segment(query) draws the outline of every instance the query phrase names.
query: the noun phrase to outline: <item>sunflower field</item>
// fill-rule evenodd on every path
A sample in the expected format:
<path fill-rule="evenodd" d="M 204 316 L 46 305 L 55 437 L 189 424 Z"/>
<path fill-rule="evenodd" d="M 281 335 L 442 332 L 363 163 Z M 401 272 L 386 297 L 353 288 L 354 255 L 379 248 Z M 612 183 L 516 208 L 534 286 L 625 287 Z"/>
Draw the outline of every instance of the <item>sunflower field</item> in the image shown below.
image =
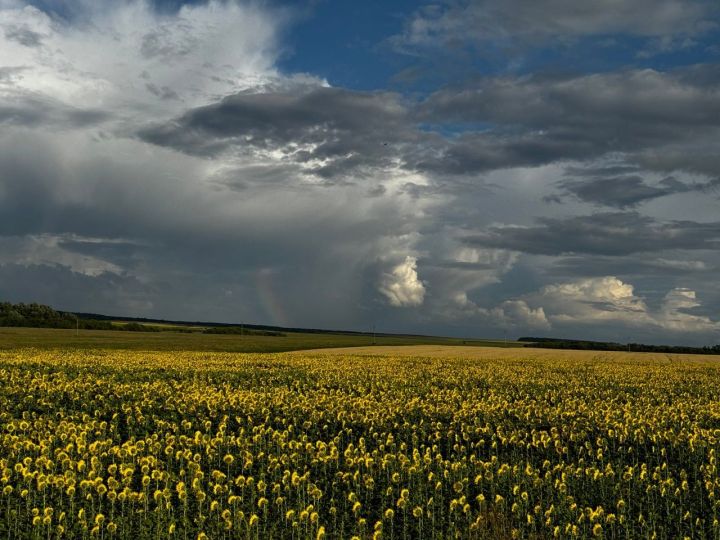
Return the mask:
<path fill-rule="evenodd" d="M 520 349 L 470 358 L 314 353 L 251 354 L 41 350 L 24 349 L 0 352 L 0 538 L 218 539 L 619 538 L 720 538 L 718 454 L 720 450 L 720 377 L 718 360 L 612 354 L 576 355 L 567 352 Z"/>

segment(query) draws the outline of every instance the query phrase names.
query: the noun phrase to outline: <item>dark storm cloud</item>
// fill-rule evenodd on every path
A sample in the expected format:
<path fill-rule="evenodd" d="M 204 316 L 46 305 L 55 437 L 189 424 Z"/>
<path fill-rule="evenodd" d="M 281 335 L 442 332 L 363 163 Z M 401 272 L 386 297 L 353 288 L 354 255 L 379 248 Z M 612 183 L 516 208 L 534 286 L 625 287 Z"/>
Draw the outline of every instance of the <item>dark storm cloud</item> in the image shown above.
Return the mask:
<path fill-rule="evenodd" d="M 720 186 L 720 178 L 701 180 L 681 181 L 671 175 L 658 180 L 650 180 L 645 176 L 646 171 L 637 166 L 607 165 L 605 166 L 569 167 L 565 168 L 565 177 L 556 183 L 559 192 L 545 197 L 547 202 L 561 202 L 569 197 L 598 206 L 606 206 L 622 209 L 634 208 L 643 203 L 655 199 L 676 194 L 694 192 L 714 193 Z"/>
<path fill-rule="evenodd" d="M 103 122 L 111 116 L 108 112 L 95 109 L 81 109 L 67 106 L 54 100 L 37 96 L 25 95 L 19 95 L 12 99 L 0 101 L 0 127 L 4 124 L 29 127 L 46 126 L 74 129 L 86 127 Z"/>
<path fill-rule="evenodd" d="M 590 141 L 559 134 L 552 136 L 530 133 L 514 134 L 489 133 L 485 134 L 465 134 L 436 147 L 436 153 L 416 153 L 416 161 L 409 162 L 415 169 L 440 176 L 447 175 L 475 175 L 501 169 L 520 167 L 533 167 L 548 164 L 558 160 L 579 160 L 596 156 L 599 149 Z"/>
<path fill-rule="evenodd" d="M 661 222 L 634 212 L 615 212 L 611 213 L 599 213 L 562 219 L 540 218 L 537 225 L 528 227 L 512 226 L 493 226 L 480 233 L 465 238 L 465 242 L 471 245 L 512 250 L 531 254 L 554 255 L 577 253 L 622 256 L 638 253 L 658 252 L 671 249 L 692 250 L 715 250 L 720 248 L 720 222 L 700 223 L 689 221 L 675 221 Z"/>
<path fill-rule="evenodd" d="M 530 76 L 486 78 L 467 88 L 440 90 L 419 104 L 401 100 L 396 94 L 360 92 L 331 88 L 316 88 L 295 93 L 287 92 L 242 93 L 230 96 L 217 103 L 193 109 L 173 121 L 140 130 L 140 139 L 198 156 L 217 156 L 225 152 L 246 153 L 281 150 L 289 161 L 304 164 L 318 176 L 335 179 L 352 172 L 393 165 L 437 175 L 471 175 L 505 168 L 538 166 L 561 161 L 580 161 L 622 152 L 631 162 L 649 149 L 699 143 L 720 136 L 720 83 L 712 77 L 699 78 L 693 69 L 669 73 L 645 70 L 571 77 Z M 637 178 L 627 177 L 627 197 L 610 206 L 627 207 L 649 199 L 677 192 L 679 185 L 647 186 Z M 569 182 L 563 190 L 594 202 L 593 189 Z M 621 179 L 604 182 L 607 189 L 623 190 Z"/>
<path fill-rule="evenodd" d="M 558 182 L 561 193 L 571 195 L 582 201 L 597 205 L 614 207 L 622 209 L 635 207 L 644 202 L 661 197 L 693 190 L 693 186 L 688 185 L 671 177 L 664 178 L 655 185 L 649 185 L 644 178 L 638 175 L 625 176 L 600 177 L 585 179 L 568 178 Z"/>
<path fill-rule="evenodd" d="M 213 176 L 212 181 L 219 186 L 225 187 L 235 191 L 244 191 L 259 187 L 271 188 L 274 187 L 281 187 L 292 183 L 301 172 L 300 168 L 296 165 L 292 164 L 265 164 L 261 165 L 250 165 L 242 167 L 236 167 L 220 171 Z"/>
<path fill-rule="evenodd" d="M 712 142 L 720 136 L 720 84 L 715 76 L 700 76 L 696 67 L 669 72 L 660 72 L 649 69 L 576 76 L 488 77 L 459 89 L 446 88 L 435 93 L 417 106 L 416 117 L 450 132 L 460 130 L 465 132 L 436 147 L 434 153 L 421 155 L 413 165 L 419 169 L 438 174 L 475 174 L 497 169 L 591 159 L 611 154 L 623 154 L 631 164 L 650 161 L 665 148 L 680 155 L 686 145 L 694 150 L 692 159 L 668 159 L 655 162 L 654 169 L 669 171 L 685 169 L 717 177 L 717 170 L 709 166 L 700 171 L 695 161 L 711 161 L 715 167 L 717 150 Z M 648 190 L 634 179 L 629 178 L 627 206 L 632 206 L 633 201 L 673 192 L 677 186 L 659 186 L 660 192 Z M 704 66 L 710 72 L 719 70 L 716 65 Z M 574 184 L 566 190 L 573 192 L 581 191 Z M 473 131 L 475 124 L 483 127 L 483 132 Z"/>
<path fill-rule="evenodd" d="M 641 203 L 652 199 L 688 190 L 684 183 L 677 187 L 671 185 L 659 187 L 647 185 L 641 176 L 618 176 L 610 178 L 598 178 L 582 181 L 567 179 L 560 182 L 559 187 L 566 193 L 574 195 L 580 200 L 594 204 L 611 206 L 623 209 L 636 206 Z"/>
<path fill-rule="evenodd" d="M 569 177 L 581 178 L 588 177 L 593 178 L 598 177 L 612 177 L 636 174 L 640 172 L 639 167 L 627 165 L 606 165 L 602 166 L 593 166 L 585 167 L 571 166 L 565 168 L 565 175 Z"/>
<path fill-rule="evenodd" d="M 0 124 L 8 124 L 30 126 L 34 126 L 46 120 L 47 116 L 41 111 L 30 107 L 2 104 L 4 105 L 0 105 Z"/>
<path fill-rule="evenodd" d="M 0 235 L 51 234 L 72 233 L 90 237 L 102 237 L 109 238 L 126 235 L 136 227 L 139 222 L 133 212 L 126 213 L 122 218 L 123 197 L 119 197 L 113 184 L 119 181 L 126 182 L 125 178 L 119 179 L 116 171 L 100 160 L 94 164 L 78 168 L 63 160 L 63 151 L 55 144 L 56 138 L 54 133 L 41 133 L 8 127 L 0 130 Z M 70 185 L 75 182 L 82 186 L 83 196 L 69 196 Z M 141 205 L 136 205 L 129 210 L 137 210 Z"/>
<path fill-rule="evenodd" d="M 562 278 L 582 276 L 591 276 L 598 277 L 610 275 L 634 278 L 652 276 L 662 278 L 692 275 L 695 282 L 707 278 L 712 279 L 718 269 L 715 264 L 696 259 L 687 259 L 682 252 L 671 253 L 664 257 L 649 257 L 644 254 L 637 256 L 632 255 L 623 257 L 589 255 L 562 257 L 556 259 L 547 270 L 554 276 Z"/>
<path fill-rule="evenodd" d="M 70 239 L 63 239 L 58 242 L 58 247 L 69 252 L 92 257 L 99 260 L 106 261 L 128 270 L 135 268 L 143 259 L 147 259 L 148 251 L 151 247 L 132 242 L 117 240 L 112 241 L 94 240 Z"/>
<path fill-rule="evenodd" d="M 457 90 L 445 89 L 431 96 L 422 106 L 422 114 L 431 121 L 483 122 L 491 125 L 495 133 L 504 131 L 505 148 L 521 148 L 526 161 L 549 162 L 555 159 L 570 159 L 603 155 L 610 152 L 629 152 L 716 135 L 720 126 L 720 85 L 704 84 L 684 79 L 679 74 L 658 72 L 651 70 L 632 71 L 573 77 L 547 77 L 493 78 L 481 80 L 474 87 Z M 488 146 L 486 138 L 478 138 L 475 145 L 482 151 Z"/>
<path fill-rule="evenodd" d="M 422 219 L 400 211 L 393 201 L 378 197 L 367 205 L 361 196 L 351 198 L 338 187 L 323 188 L 311 186 L 288 188 L 281 166 L 227 168 L 226 174 L 214 174 L 207 184 L 199 182 L 196 171 L 186 169 L 190 160 L 178 155 L 171 163 L 150 152 L 143 161 L 145 147 L 132 141 L 130 151 L 105 142 L 89 144 L 82 166 L 64 160 L 66 154 L 51 143 L 57 139 L 50 133 L 42 135 L 18 129 L 16 134 L 6 130 L 0 144 L 0 234 L 21 236 L 48 235 L 61 238 L 53 249 L 19 250 L 32 261 L 57 261 L 95 272 L 111 263 L 151 286 L 146 303 L 125 308 L 117 313 L 192 317 L 230 321 L 242 320 L 271 323 L 298 321 L 305 325 L 357 324 L 358 311 L 347 308 L 349 301 L 356 307 L 358 277 L 366 260 L 373 261 L 386 252 L 374 245 L 385 236 L 410 234 Z M 104 295 L 95 295 L 95 283 L 80 275 L 73 278 L 76 293 L 87 283 L 86 293 L 77 302 L 95 303 L 94 311 L 117 311 Z M 36 274 L 26 273 L 27 287 L 16 285 L 23 271 L 15 269 L 6 282 L 24 296 L 32 289 Z M 43 286 L 36 289 L 44 294 L 41 300 L 55 305 L 67 298 Z M 254 303 L 260 294 L 271 294 L 276 314 Z M 65 273 L 55 279 L 48 270 L 47 282 L 62 285 Z M 133 155 L 135 159 L 116 161 L 114 156 Z M 382 307 L 376 298 L 368 297 L 368 303 Z M 316 307 L 310 315 L 306 309 L 311 300 Z M 258 290 L 258 274 L 263 276 L 263 288 Z M 116 288 L 107 294 L 126 294 Z M 111 159 L 101 149 L 112 150 Z"/>
<path fill-rule="evenodd" d="M 720 177 L 720 155 L 717 144 L 718 137 L 699 134 L 697 138 L 684 141 L 680 143 L 658 148 L 648 148 L 633 155 L 632 159 L 634 163 L 649 171 L 669 172 L 676 171 L 686 171 L 703 175 L 707 177 L 716 179 Z"/>
<path fill-rule="evenodd" d="M 354 210 L 358 202 L 347 202 L 341 210 L 331 207 L 316 208 L 318 197 L 333 198 L 316 186 L 288 188 L 286 176 L 291 169 L 281 165 L 232 168 L 211 177 L 209 183 L 196 190 L 197 180 L 177 159 L 170 164 L 151 156 L 145 161 L 116 163 L 99 154 L 92 155 L 81 167 L 63 162 L 63 154 L 52 143 L 55 137 L 21 133 L 0 140 L 0 235 L 73 234 L 92 238 L 117 239 L 112 242 L 88 242 L 69 239 L 61 242 L 61 247 L 77 253 L 96 256 L 118 264 L 123 257 L 135 264 L 134 254 L 152 266 L 160 274 L 174 267 L 191 271 L 233 274 L 242 268 L 253 268 L 283 264 L 298 265 L 305 259 L 331 256 L 330 246 L 343 246 L 349 236 L 356 245 L 369 244 L 389 230 L 404 234 L 411 230 L 418 218 L 401 214 L 390 201 L 376 200 L 366 214 Z M 218 208 L 234 200 L 233 213 L 218 216 Z M 192 196 L 187 196 L 188 185 L 178 185 L 178 178 L 184 180 L 189 176 L 192 180 Z M 147 177 L 157 179 L 154 183 L 146 182 Z M 74 185 L 83 187 L 75 192 Z"/>
<path fill-rule="evenodd" d="M 445 269 L 461 270 L 474 271 L 479 270 L 484 271 L 491 270 L 495 270 L 497 265 L 490 262 L 475 262 L 453 261 L 434 261 L 430 259 L 425 260 L 419 258 L 419 262 L 431 267 Z"/>
<path fill-rule="evenodd" d="M 213 156 L 229 150 L 240 152 L 251 150 L 264 151 L 281 149 L 294 162 L 308 164 L 317 175 L 330 177 L 338 176 L 348 171 L 371 167 L 388 166 L 398 154 L 397 146 L 417 140 L 420 135 L 409 128 L 407 110 L 397 95 L 389 93 L 365 93 L 333 88 L 317 88 L 301 93 L 278 92 L 258 93 L 242 93 L 227 97 L 215 104 L 191 110 L 173 122 L 144 129 L 138 135 L 145 141 L 201 156 Z M 311 164 L 316 159 L 323 164 Z"/>
<path fill-rule="evenodd" d="M 717 126 L 720 121 L 720 86 L 716 80 L 698 80 L 682 70 L 674 72 L 661 72 L 650 69 L 644 69 L 576 76 L 550 76 L 502 77 L 486 78 L 467 88 L 442 90 L 432 95 L 423 105 L 423 111 L 427 118 L 468 122 L 473 121 L 544 128 L 550 126 L 614 128 L 616 137 L 622 135 L 620 127 L 630 128 L 632 133 L 652 137 L 651 133 L 645 133 L 645 126 L 652 125 L 664 130 L 686 126 Z M 706 66 L 709 71 L 717 66 Z"/>
<path fill-rule="evenodd" d="M 59 309 L 82 311 L 98 311 L 98 307 L 102 306 L 106 313 L 134 313 L 146 310 L 157 292 L 134 277 L 107 272 L 96 276 L 92 276 L 73 271 L 65 266 L 40 264 L 34 265 L 5 264 L 0 266 L 0 298 L 6 301 L 47 303 Z"/>
<path fill-rule="evenodd" d="M 210 106 L 194 109 L 172 122 L 147 128 L 138 134 L 145 141 L 197 155 L 214 156 L 226 151 L 283 150 L 295 163 L 306 163 L 316 175 L 331 178 L 369 167 L 386 166 L 394 161 L 406 168 L 441 175 L 475 174 L 505 168 L 542 165 L 559 161 L 584 160 L 622 151 L 631 159 L 648 149 L 706 140 L 720 132 L 720 86 L 714 78 L 699 79 L 692 70 L 671 73 L 643 70 L 575 77 L 488 78 L 471 88 L 439 91 L 417 107 L 401 102 L 396 94 L 354 92 L 340 89 L 318 88 L 296 94 L 281 92 L 236 94 Z M 620 207 L 632 206 L 644 200 L 682 191 L 679 185 L 647 186 L 637 177 L 629 176 L 625 185 L 620 178 L 599 182 L 603 189 L 628 192 L 609 205 Z M 419 120 L 432 121 L 451 133 L 459 123 L 476 122 L 489 126 L 484 132 L 469 132 L 450 138 L 417 128 Z M 598 202 L 593 187 L 569 182 L 561 188 L 591 202 Z"/>

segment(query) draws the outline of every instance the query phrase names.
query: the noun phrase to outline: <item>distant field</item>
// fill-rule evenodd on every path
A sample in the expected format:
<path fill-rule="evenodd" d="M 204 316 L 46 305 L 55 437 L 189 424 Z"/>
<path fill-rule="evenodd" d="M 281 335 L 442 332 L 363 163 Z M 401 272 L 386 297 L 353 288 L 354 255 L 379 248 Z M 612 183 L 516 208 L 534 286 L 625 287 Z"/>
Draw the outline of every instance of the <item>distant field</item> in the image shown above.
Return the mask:
<path fill-rule="evenodd" d="M 646 362 L 661 365 L 707 365 L 720 368 L 720 355 L 678 354 L 647 352 L 605 351 L 536 348 L 528 347 L 520 349 L 508 346 L 502 350 L 492 347 L 464 346 L 461 344 L 449 346 L 442 344 L 419 344 L 421 345 L 399 346 L 388 345 L 367 347 L 338 348 L 327 350 L 305 350 L 300 354 L 328 354 L 340 356 L 348 355 L 357 356 L 406 357 L 418 357 L 439 359 L 487 360 L 528 361 L 562 361 L 575 362 L 579 365 L 589 362 L 613 363 L 617 364 Z"/>
<path fill-rule="evenodd" d="M 205 330 L 208 326 L 192 325 L 180 325 L 171 323 L 153 322 L 146 322 L 138 323 L 137 321 L 117 319 L 119 320 L 110 321 L 113 326 L 122 326 L 128 324 L 142 324 L 140 325 L 166 330 L 183 330 L 200 331 Z"/>
<path fill-rule="evenodd" d="M 423 345 L 398 345 L 261 354 L 142 350 L 68 349 L 66 340 L 62 349 L 0 349 L 0 538 L 198 539 L 379 540 L 451 539 L 720 538 L 720 474 L 716 463 L 720 445 L 720 357 L 713 356 Z"/>
<path fill-rule="evenodd" d="M 267 336 L 214 335 L 165 331 L 161 332 L 137 332 L 86 330 L 79 331 L 62 329 L 0 328 L 0 349 L 7 349 L 27 347 L 41 348 L 154 350 L 161 351 L 265 352 L 278 352 L 296 350 L 343 347 L 372 346 L 373 336 L 350 334 L 287 333 L 283 337 Z M 514 342 L 471 340 L 447 338 L 406 336 L 378 336 L 374 339 L 377 345 L 401 346 L 422 344 L 487 346 L 498 347 L 521 347 L 520 343 Z"/>

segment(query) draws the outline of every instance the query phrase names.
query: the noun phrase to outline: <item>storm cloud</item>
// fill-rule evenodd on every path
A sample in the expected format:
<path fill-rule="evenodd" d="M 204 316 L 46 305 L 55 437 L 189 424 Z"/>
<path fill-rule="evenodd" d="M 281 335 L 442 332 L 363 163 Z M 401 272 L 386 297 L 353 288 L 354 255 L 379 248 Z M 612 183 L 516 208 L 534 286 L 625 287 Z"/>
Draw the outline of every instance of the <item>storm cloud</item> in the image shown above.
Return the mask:
<path fill-rule="evenodd" d="M 715 77 L 700 77 L 698 66 L 671 72 L 660 72 L 648 69 L 575 76 L 536 76 L 483 78 L 463 88 L 440 90 L 419 105 L 420 114 L 426 121 L 440 124 L 450 122 L 483 125 L 483 133 L 465 133 L 439 157 L 422 162 L 430 169 L 455 173 L 473 173 L 504 167 L 541 165 L 553 162 L 597 159 L 604 156 L 622 154 L 630 165 L 641 162 L 646 151 L 660 152 L 660 148 L 674 149 L 691 144 L 699 154 L 704 148 L 710 158 L 712 150 L 705 142 L 720 135 L 720 85 Z M 655 170 L 698 170 L 687 161 L 657 163 Z M 703 67 L 710 72 L 718 70 L 715 64 Z"/>
<path fill-rule="evenodd" d="M 540 333 L 614 340 L 629 324 L 642 339 L 708 344 L 720 338 L 716 315 L 720 294 L 712 277 L 719 270 L 720 68 L 711 47 L 718 15 L 715 3 L 689 0 L 582 5 L 575 2 L 448 2 L 407 12 L 397 32 L 368 48 L 416 75 L 410 78 L 388 75 L 386 84 L 337 84 L 338 65 L 369 73 L 375 65 L 347 62 L 342 47 L 328 47 L 328 70 L 289 69 L 288 57 L 306 55 L 287 30 L 313 16 L 290 5 L 215 1 L 156 6 L 153 2 L 28 2 L 13 0 L 0 3 L 0 115 L 0 292 L 3 300 L 48 302 L 59 308 L 142 316 L 352 329 L 483 336 Z M 559 69 L 542 65 L 542 59 L 571 59 L 573 42 L 606 62 Z M 670 52 L 689 56 L 665 62 L 652 60 Z M 458 66 L 463 75 L 448 77 L 442 64 Z"/>
<path fill-rule="evenodd" d="M 467 236 L 464 241 L 471 245 L 506 249 L 535 254 L 556 255 L 579 253 L 620 256 L 638 253 L 648 253 L 675 249 L 686 250 L 717 250 L 720 246 L 720 222 L 700 223 L 689 221 L 661 222 L 635 212 L 607 212 L 561 219 L 540 218 L 535 226 L 490 226 L 481 234 Z"/>
<path fill-rule="evenodd" d="M 398 95 L 386 93 L 353 92 L 348 90 L 320 86 L 307 88 L 302 87 L 283 92 L 241 93 L 227 97 L 218 103 L 191 110 L 172 122 L 142 129 L 137 135 L 144 141 L 201 156 L 214 156 L 229 152 L 252 155 L 259 153 L 277 151 L 282 153 L 285 160 L 300 164 L 307 170 L 320 176 L 335 177 L 382 167 L 391 167 L 402 151 L 402 146 L 419 142 L 420 134 L 413 129 L 409 119 L 409 112 Z"/>

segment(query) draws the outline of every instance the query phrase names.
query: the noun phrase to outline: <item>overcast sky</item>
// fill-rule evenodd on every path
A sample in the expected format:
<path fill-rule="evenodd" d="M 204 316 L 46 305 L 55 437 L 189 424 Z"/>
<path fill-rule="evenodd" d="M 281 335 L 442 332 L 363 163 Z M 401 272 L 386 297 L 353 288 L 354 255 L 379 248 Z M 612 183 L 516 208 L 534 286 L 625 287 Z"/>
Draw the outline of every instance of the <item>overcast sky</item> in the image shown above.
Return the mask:
<path fill-rule="evenodd" d="M 662 343 L 717 344 L 720 338 L 720 8 L 716 0 L 560 0 L 224 2 L 105 0 L 0 0 L 0 300 L 48 303 L 60 309 L 134 316 L 347 329 L 486 337 L 532 335 Z"/>

